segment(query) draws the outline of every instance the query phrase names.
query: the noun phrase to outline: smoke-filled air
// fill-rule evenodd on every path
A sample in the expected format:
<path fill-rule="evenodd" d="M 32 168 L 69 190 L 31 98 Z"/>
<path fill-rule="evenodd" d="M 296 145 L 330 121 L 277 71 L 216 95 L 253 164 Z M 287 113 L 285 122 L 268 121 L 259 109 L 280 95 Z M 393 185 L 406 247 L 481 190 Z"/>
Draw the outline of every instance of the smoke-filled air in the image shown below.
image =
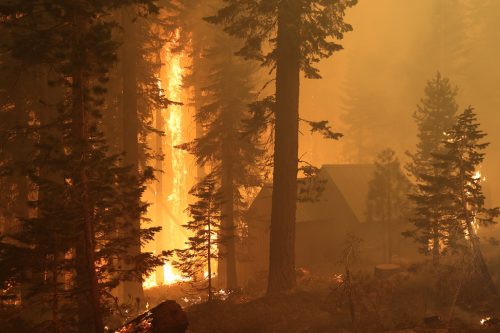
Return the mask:
<path fill-rule="evenodd" d="M 491 333 L 500 332 L 500 57 L 500 0 L 0 0 L 0 333 Z"/>

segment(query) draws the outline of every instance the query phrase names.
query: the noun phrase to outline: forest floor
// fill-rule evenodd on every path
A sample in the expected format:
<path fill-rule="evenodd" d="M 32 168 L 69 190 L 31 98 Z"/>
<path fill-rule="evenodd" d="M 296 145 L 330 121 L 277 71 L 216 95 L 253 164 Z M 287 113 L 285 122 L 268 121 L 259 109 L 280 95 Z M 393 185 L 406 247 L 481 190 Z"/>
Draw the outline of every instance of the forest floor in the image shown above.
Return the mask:
<path fill-rule="evenodd" d="M 185 296 L 187 291 L 177 286 L 155 288 L 147 293 L 158 299 L 176 299 L 186 310 L 190 324 L 188 333 L 318 333 L 351 332 L 365 333 L 376 332 L 453 332 L 500 332 L 500 325 L 494 327 L 486 325 L 500 317 L 500 299 L 487 291 L 479 280 L 461 274 L 462 270 L 456 267 L 443 265 L 437 270 L 428 264 L 410 265 L 395 275 L 385 278 L 378 278 L 373 274 L 373 270 L 357 269 L 352 274 L 351 287 L 347 287 L 339 274 L 309 274 L 300 280 L 296 290 L 286 295 L 272 298 L 264 297 L 264 289 L 243 290 L 209 303 L 201 301 L 202 295 Z M 500 282 L 500 260 L 489 261 L 496 282 Z M 494 318 L 482 326 L 481 320 Z"/>

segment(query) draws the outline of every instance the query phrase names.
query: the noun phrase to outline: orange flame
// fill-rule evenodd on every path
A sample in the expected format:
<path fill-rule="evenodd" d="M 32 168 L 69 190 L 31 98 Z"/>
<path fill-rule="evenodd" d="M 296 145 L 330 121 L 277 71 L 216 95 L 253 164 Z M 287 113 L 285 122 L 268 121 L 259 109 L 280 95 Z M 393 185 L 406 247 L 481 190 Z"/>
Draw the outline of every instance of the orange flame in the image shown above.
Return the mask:
<path fill-rule="evenodd" d="M 183 105 L 171 104 L 165 112 L 164 131 L 167 143 L 170 147 L 166 151 L 172 152 L 164 158 L 166 162 L 171 162 L 172 171 L 167 177 L 171 179 L 172 183 L 171 191 L 166 198 L 156 198 L 156 200 L 165 200 L 164 205 L 168 211 L 164 212 L 164 216 L 155 218 L 166 222 L 162 226 L 169 244 L 160 244 L 164 250 L 179 248 L 184 246 L 187 236 L 182 226 L 187 222 L 187 216 L 185 212 L 188 202 L 188 173 L 186 152 L 175 147 L 189 140 L 183 135 L 186 128 Z M 174 40 L 166 45 L 163 52 L 164 60 L 162 71 L 165 75 L 160 75 L 159 86 L 164 89 L 165 96 L 168 100 L 179 103 L 183 101 L 183 61 L 186 57 L 185 54 L 172 51 L 181 36 L 179 28 L 175 34 Z M 170 263 L 166 263 L 163 268 L 163 282 L 157 280 L 157 272 L 153 272 L 142 284 L 145 289 L 155 287 L 159 284 L 171 285 L 185 280 L 182 276 Z M 162 204 L 158 202 L 154 204 Z"/>

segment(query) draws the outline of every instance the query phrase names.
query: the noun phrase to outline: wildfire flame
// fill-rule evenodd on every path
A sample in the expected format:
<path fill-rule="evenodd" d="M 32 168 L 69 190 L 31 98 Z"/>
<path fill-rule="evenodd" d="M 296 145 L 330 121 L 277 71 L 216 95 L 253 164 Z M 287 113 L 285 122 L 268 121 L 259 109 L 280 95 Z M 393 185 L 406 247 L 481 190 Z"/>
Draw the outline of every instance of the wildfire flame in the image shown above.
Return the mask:
<path fill-rule="evenodd" d="M 176 270 L 171 264 L 168 263 L 163 266 L 164 280 L 163 285 L 168 285 L 166 286 L 177 284 L 175 283 L 189 281 L 179 273 Z M 157 279 L 156 272 L 153 272 L 143 283 L 143 287 L 146 289 L 150 289 L 159 286 Z"/>
<path fill-rule="evenodd" d="M 171 214 L 179 220 L 175 221 L 177 226 L 181 226 L 187 220 L 184 211 L 187 206 L 187 179 L 186 153 L 180 149 L 173 148 L 171 158 L 173 175 L 173 187 L 172 192 L 168 198 Z M 169 47 L 166 51 L 167 65 L 169 66 L 167 90 L 169 100 L 177 102 L 182 101 L 183 68 L 182 63 L 183 54 L 172 53 Z M 183 132 L 183 111 L 181 105 L 173 105 L 169 107 L 170 114 L 166 123 L 167 127 L 165 130 L 170 137 L 172 148 L 182 144 L 186 141 Z M 180 37 L 178 29 L 176 35 L 176 40 Z M 169 230 L 171 234 L 175 230 Z M 173 223 L 169 225 L 173 228 Z"/>
<path fill-rule="evenodd" d="M 480 170 L 476 170 L 472 176 L 472 179 L 478 183 L 487 181 L 486 180 L 486 176 L 484 176 Z M 478 232 L 479 228 L 479 226 L 477 222 L 476 221 L 476 217 L 474 216 L 473 218 L 474 220 L 472 224 L 473 227 L 475 232 Z M 428 246 L 428 250 L 431 251 L 433 250 L 434 244 L 432 239 L 429 239 Z M 445 246 L 443 241 L 440 238 L 439 243 L 439 247 L 440 251 Z M 465 230 L 465 238 L 470 240 L 470 236 L 468 230 Z M 465 193 L 470 194 L 468 191 Z"/>
<path fill-rule="evenodd" d="M 188 202 L 188 173 L 186 152 L 175 148 L 189 140 L 183 135 L 186 128 L 184 107 L 179 104 L 171 104 L 165 112 L 163 132 L 165 132 L 169 155 L 165 156 L 165 161 L 171 163 L 171 172 L 168 176 L 172 183 L 171 190 L 166 198 L 158 198 L 166 201 L 165 206 L 168 211 L 161 218 L 157 216 L 158 221 L 162 220 L 170 222 L 161 226 L 168 238 L 168 244 L 160 244 L 165 250 L 183 247 L 187 237 L 182 227 L 187 222 L 187 216 L 185 212 Z M 179 103 L 183 102 L 183 74 L 185 54 L 172 51 L 180 37 L 180 30 L 178 29 L 172 42 L 165 45 L 163 53 L 164 54 L 162 74 L 159 79 L 158 86 L 164 89 L 165 96 L 168 100 Z M 182 276 L 170 263 L 166 263 L 163 268 L 163 279 L 158 279 L 157 272 L 153 272 L 143 283 L 145 290 L 162 284 L 171 285 L 185 280 Z"/>

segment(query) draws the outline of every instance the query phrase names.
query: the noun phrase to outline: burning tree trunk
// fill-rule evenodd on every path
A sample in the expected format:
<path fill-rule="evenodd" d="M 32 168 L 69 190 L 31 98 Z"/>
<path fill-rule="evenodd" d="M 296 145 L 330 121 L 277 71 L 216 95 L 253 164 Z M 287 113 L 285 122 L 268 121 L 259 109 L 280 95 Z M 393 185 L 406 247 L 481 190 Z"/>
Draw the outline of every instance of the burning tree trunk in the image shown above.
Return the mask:
<path fill-rule="evenodd" d="M 155 217 L 156 225 L 162 227 L 162 229 L 165 220 L 163 216 L 165 207 L 164 206 L 164 199 L 165 201 L 163 178 L 162 172 L 163 168 L 163 135 L 156 134 L 155 150 L 157 155 L 155 167 L 158 172 L 156 185 L 155 202 Z M 158 254 L 163 251 L 165 244 L 165 234 L 166 230 L 161 230 L 156 237 L 156 250 Z M 157 108 L 155 117 L 156 119 L 156 128 L 158 131 L 162 131 L 165 125 L 161 108 Z M 164 267 L 162 266 L 156 269 L 156 282 L 159 286 L 164 283 Z"/>
<path fill-rule="evenodd" d="M 494 285 L 493 280 L 485 261 L 480 247 L 480 241 L 474 226 L 474 218 L 473 214 L 477 212 L 470 212 L 470 208 L 466 196 L 466 190 L 468 186 L 466 180 L 466 176 L 462 168 L 460 173 L 460 177 L 462 182 L 462 196 L 463 210 L 464 220 L 466 232 L 468 236 L 472 253 L 474 264 L 477 268 L 483 279 L 488 289 L 491 293 L 496 294 L 497 292 L 496 286 Z"/>
<path fill-rule="evenodd" d="M 476 267 L 490 292 L 496 294 L 496 289 L 480 248 L 480 242 L 476 229 L 480 226 L 488 226 L 495 223 L 495 219 L 500 213 L 500 208 L 484 208 L 485 197 L 482 192 L 481 180 L 481 174 L 477 171 L 480 165 L 484 161 L 485 155 L 483 151 L 490 143 L 481 141 L 487 134 L 480 130 L 476 115 L 471 106 L 457 117 L 457 122 L 449 132 L 447 139 L 444 143 L 446 149 L 445 153 L 440 155 L 436 154 L 439 164 L 442 169 L 441 184 L 446 190 L 449 199 L 446 213 L 448 229 L 447 234 L 447 244 L 457 250 L 470 250 Z"/>
<path fill-rule="evenodd" d="M 433 265 L 437 266 L 439 264 L 440 258 L 440 240 L 438 226 L 438 218 L 437 216 L 433 219 L 434 223 L 432 227 L 432 259 Z"/>
<path fill-rule="evenodd" d="M 483 278 L 489 291 L 494 294 L 497 294 L 497 290 L 489 270 L 484 259 L 480 246 L 479 237 L 478 237 L 470 220 L 467 223 L 467 229 L 470 236 L 471 247 L 475 264 Z"/>
<path fill-rule="evenodd" d="M 235 200 L 234 195 L 235 190 L 233 170 L 233 154 L 230 147 L 232 140 L 226 139 L 223 143 L 222 153 L 221 174 L 222 209 L 221 226 L 221 230 L 223 238 L 221 260 L 219 258 L 219 266 L 222 262 L 223 266 L 218 272 L 225 273 L 226 287 L 231 290 L 236 289 L 238 285 L 237 281 L 235 236 L 234 210 L 234 204 Z M 230 124 L 226 128 L 230 132 L 233 126 Z M 219 274 L 219 279 L 222 278 Z"/>

